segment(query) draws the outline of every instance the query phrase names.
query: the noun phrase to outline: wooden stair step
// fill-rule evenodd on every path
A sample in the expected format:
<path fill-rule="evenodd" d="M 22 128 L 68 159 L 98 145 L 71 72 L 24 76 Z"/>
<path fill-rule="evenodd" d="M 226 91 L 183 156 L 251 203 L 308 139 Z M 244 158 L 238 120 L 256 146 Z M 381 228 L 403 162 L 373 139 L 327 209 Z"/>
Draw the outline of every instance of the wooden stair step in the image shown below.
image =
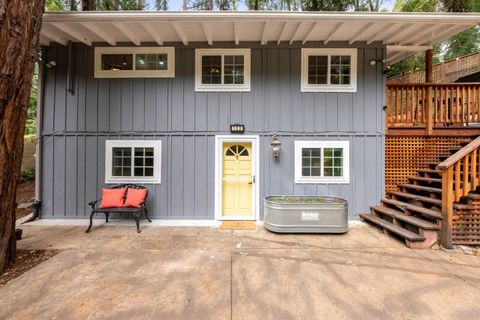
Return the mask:
<path fill-rule="evenodd" d="M 424 186 L 417 185 L 411 184 L 398 184 L 399 187 L 407 188 L 409 189 L 413 189 L 430 192 L 437 193 L 442 193 L 442 191 L 440 188 L 436 188 Z"/>
<path fill-rule="evenodd" d="M 442 171 L 441 170 L 431 169 L 419 169 L 418 172 L 421 173 L 437 174 L 441 174 Z"/>
<path fill-rule="evenodd" d="M 371 214 L 362 213 L 360 216 L 364 221 L 367 221 L 379 226 L 389 231 L 398 235 L 403 238 L 412 242 L 419 242 L 424 241 L 427 239 L 420 235 L 384 220 Z"/>
<path fill-rule="evenodd" d="M 420 196 L 418 195 L 400 191 L 389 191 L 388 194 L 389 194 L 406 198 L 414 200 L 416 200 L 431 203 L 433 204 L 441 207 L 441 203 L 442 204 L 440 199 L 436 199 L 424 196 Z"/>
<path fill-rule="evenodd" d="M 411 180 L 418 181 L 420 181 L 432 183 L 442 183 L 442 179 L 436 178 L 425 177 L 413 176 L 408 176 L 407 178 Z"/>
<path fill-rule="evenodd" d="M 466 140 L 464 141 L 460 141 L 459 144 L 461 147 L 465 147 L 467 145 L 472 141 L 470 140 Z"/>
<path fill-rule="evenodd" d="M 428 230 L 438 230 L 441 228 L 436 224 L 434 224 L 417 217 L 407 215 L 402 212 L 383 206 L 373 206 L 370 208 L 374 211 L 381 213 L 410 224 L 421 229 Z"/>
<path fill-rule="evenodd" d="M 412 211 L 423 214 L 432 218 L 438 219 L 441 220 L 442 218 L 442 213 L 439 211 L 423 207 L 393 199 L 383 198 L 381 201 L 388 204 L 394 205 L 400 208 Z"/>

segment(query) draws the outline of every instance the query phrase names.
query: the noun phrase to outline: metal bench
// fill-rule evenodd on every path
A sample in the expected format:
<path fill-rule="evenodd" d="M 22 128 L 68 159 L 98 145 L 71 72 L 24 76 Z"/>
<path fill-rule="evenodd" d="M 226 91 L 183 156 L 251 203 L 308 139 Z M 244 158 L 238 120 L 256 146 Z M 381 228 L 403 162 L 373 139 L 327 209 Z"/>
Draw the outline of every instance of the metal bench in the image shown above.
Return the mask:
<path fill-rule="evenodd" d="M 92 227 L 93 217 L 96 213 L 105 213 L 106 222 L 108 223 L 110 213 L 132 214 L 135 220 L 137 228 L 137 232 L 140 233 L 139 221 L 143 212 L 146 218 L 150 222 L 152 222 L 148 216 L 147 208 L 146 208 L 145 204 L 148 194 L 148 188 L 147 193 L 145 199 L 140 208 L 126 207 L 100 208 L 96 205 L 102 200 L 100 199 L 89 202 L 89 204 L 92 208 L 92 211 L 90 217 L 90 223 L 88 229 L 84 232 L 89 233 Z M 132 184 L 123 184 L 111 188 L 116 189 L 123 188 L 127 189 L 127 194 L 129 189 L 147 189 L 143 186 Z"/>

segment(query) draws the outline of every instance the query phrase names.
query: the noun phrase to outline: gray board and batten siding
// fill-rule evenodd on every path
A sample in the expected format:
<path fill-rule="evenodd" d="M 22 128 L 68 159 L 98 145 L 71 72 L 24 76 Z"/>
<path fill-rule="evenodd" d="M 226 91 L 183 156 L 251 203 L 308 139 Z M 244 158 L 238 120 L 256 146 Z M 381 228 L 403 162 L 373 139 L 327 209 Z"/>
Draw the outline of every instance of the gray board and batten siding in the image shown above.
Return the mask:
<path fill-rule="evenodd" d="M 261 46 L 257 43 L 215 43 L 214 48 L 251 48 L 251 92 L 195 92 L 194 68 L 195 48 L 208 48 L 207 43 L 190 43 L 187 47 L 174 42 L 176 59 L 175 78 L 94 79 L 94 48 L 75 43 L 72 57 L 75 67 L 73 93 L 67 92 L 67 48 L 53 45 L 45 48 L 45 61 L 57 61 L 54 69 L 45 69 L 41 143 L 43 149 L 41 197 L 43 218 L 85 218 L 89 213 L 88 201 L 100 198 L 105 176 L 105 141 L 111 139 L 162 140 L 161 184 L 149 185 L 148 209 L 152 217 L 162 219 L 214 219 L 215 136 L 229 134 L 229 124 L 240 123 L 245 125 L 246 134 L 260 136 L 260 171 L 257 181 L 260 185 L 260 217 L 263 217 L 262 197 L 269 195 L 327 195 L 345 198 L 349 201 L 349 218 L 355 219 L 371 205 L 377 203 L 384 191 L 384 92 L 385 80 L 381 63 L 372 66 L 369 61 L 384 59 L 385 47 L 379 43 L 350 45 L 343 43 L 329 43 L 327 47 L 319 43 L 308 43 L 303 47 L 299 43 Z M 300 89 L 301 47 L 335 48 L 358 47 L 357 93 L 302 93 Z M 294 140 L 350 140 L 350 184 L 294 184 Z M 273 134 L 278 134 L 282 143 L 279 160 L 275 160 L 271 153 L 270 141 Z"/>

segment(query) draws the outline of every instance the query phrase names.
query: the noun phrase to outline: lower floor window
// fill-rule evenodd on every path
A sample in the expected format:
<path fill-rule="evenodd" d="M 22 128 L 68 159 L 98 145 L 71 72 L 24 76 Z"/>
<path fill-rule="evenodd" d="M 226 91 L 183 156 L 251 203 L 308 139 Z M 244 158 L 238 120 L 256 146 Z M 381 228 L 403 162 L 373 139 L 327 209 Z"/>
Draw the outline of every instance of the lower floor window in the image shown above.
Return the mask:
<path fill-rule="evenodd" d="M 349 141 L 295 141 L 295 183 L 349 183 L 348 166 Z"/>
<path fill-rule="evenodd" d="M 106 183 L 123 182 L 156 183 L 160 183 L 161 159 L 161 141 L 129 140 L 108 140 L 106 143 Z"/>

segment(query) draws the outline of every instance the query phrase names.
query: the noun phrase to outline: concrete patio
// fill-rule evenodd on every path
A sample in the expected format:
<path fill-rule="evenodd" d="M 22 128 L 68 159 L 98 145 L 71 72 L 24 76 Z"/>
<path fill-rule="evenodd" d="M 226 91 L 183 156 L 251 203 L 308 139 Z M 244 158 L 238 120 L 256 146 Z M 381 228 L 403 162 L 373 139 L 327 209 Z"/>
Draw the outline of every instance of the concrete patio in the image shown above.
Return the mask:
<path fill-rule="evenodd" d="M 89 234 L 84 234 L 84 226 L 24 226 L 24 239 L 18 243 L 19 249 L 58 249 L 62 252 L 0 288 L 0 319 L 283 319 L 477 319 L 480 311 L 480 257 L 439 250 L 415 251 L 363 224 L 357 224 L 345 235 L 279 235 L 270 233 L 259 227 L 257 231 L 221 231 L 216 228 L 166 227 L 144 227 L 141 234 L 136 233 L 134 227 L 97 227 Z"/>

